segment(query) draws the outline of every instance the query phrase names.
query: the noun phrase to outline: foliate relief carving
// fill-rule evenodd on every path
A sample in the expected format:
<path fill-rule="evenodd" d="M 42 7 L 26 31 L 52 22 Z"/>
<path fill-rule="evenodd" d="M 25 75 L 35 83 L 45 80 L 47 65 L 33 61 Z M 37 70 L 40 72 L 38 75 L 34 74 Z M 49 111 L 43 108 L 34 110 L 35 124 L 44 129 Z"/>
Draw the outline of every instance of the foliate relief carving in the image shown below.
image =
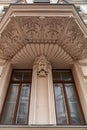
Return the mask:
<path fill-rule="evenodd" d="M 68 52 L 74 59 L 78 59 L 78 57 L 80 58 L 83 56 L 81 55 L 86 55 L 87 53 L 87 49 L 85 49 L 87 45 L 87 39 L 85 38 L 84 37 L 82 32 L 77 24 L 74 19 L 75 18 L 65 17 L 19 17 L 15 18 L 20 22 L 20 27 L 21 27 L 23 32 L 25 33 L 27 40 L 31 40 L 33 39 L 38 40 L 42 39 L 43 41 L 45 39 L 49 40 L 53 40 L 57 41 L 58 44 L 60 44 L 60 46 L 64 48 L 64 50 L 68 51 Z M 69 20 L 70 22 L 69 26 L 65 27 L 67 24 Z M 64 29 L 66 29 L 66 33 L 65 31 Z M 74 49 L 74 54 L 73 52 Z"/>
<path fill-rule="evenodd" d="M 26 35 L 28 39 L 34 39 L 32 38 L 37 39 L 58 39 L 60 36 L 60 34 L 63 30 L 65 23 L 65 21 L 69 18 L 65 17 L 52 17 L 54 18 L 50 17 L 42 17 L 44 18 L 38 17 L 18 17 L 17 20 L 18 21 L 20 22 L 20 25 L 23 31 Z"/>
<path fill-rule="evenodd" d="M 44 55 L 40 55 L 42 56 L 36 58 L 34 62 L 34 65 L 37 71 L 37 75 L 40 77 L 44 77 L 48 75 L 49 70 L 51 66 L 49 62 L 45 56 Z"/>
<path fill-rule="evenodd" d="M 38 33 L 40 30 L 39 25 L 40 27 L 38 19 L 36 18 L 38 17 L 17 17 L 16 20 L 19 21 L 20 25 L 20 26 L 22 30 L 26 36 L 26 38 L 34 39 L 33 38 L 35 39 L 40 36 L 39 35 Z"/>
<path fill-rule="evenodd" d="M 83 34 L 79 27 L 75 21 L 74 18 L 64 17 L 43 17 L 39 17 L 35 16 L 31 17 L 25 17 L 21 16 L 19 17 L 11 18 L 11 20 L 8 24 L 3 32 L 2 32 L 0 40 L 0 57 L 4 57 L 6 59 L 11 59 L 21 48 L 27 44 L 32 43 L 32 40 L 34 44 L 35 43 L 37 42 L 42 44 L 43 42 L 43 45 L 45 40 L 47 44 L 48 42 L 53 44 L 53 41 L 55 41 L 55 43 L 59 45 L 74 59 L 81 59 L 81 57 L 86 57 L 87 55 L 87 38 L 84 38 Z M 14 21 L 15 18 L 16 20 L 16 22 L 21 24 L 18 24 L 19 28 L 21 28 L 21 32 L 20 31 L 16 25 Z M 20 33 L 22 33 L 23 31 L 24 37 L 23 39 L 20 34 Z M 65 24 L 69 21 L 70 19 L 70 24 Z"/>
<path fill-rule="evenodd" d="M 87 42 L 87 38 L 84 38 L 83 34 L 81 30 L 77 24 L 73 18 L 71 21 L 70 27 L 69 25 L 66 33 L 62 39 L 62 46 L 64 47 L 65 45 L 65 47 L 69 54 L 70 53 L 74 59 L 77 59 L 82 57 L 82 55 L 87 56 L 87 48 L 86 50 L 87 46 L 86 48 Z M 73 52 L 74 49 L 74 54 Z"/>
<path fill-rule="evenodd" d="M 1 35 L 0 44 L 0 52 L 2 49 L 3 55 L 3 56 L 7 58 L 8 59 L 9 59 L 13 56 L 14 56 L 15 53 L 23 46 L 23 42 L 17 29 L 15 25 L 14 21 L 11 21 L 8 25 L 6 29 L 5 29 Z"/>

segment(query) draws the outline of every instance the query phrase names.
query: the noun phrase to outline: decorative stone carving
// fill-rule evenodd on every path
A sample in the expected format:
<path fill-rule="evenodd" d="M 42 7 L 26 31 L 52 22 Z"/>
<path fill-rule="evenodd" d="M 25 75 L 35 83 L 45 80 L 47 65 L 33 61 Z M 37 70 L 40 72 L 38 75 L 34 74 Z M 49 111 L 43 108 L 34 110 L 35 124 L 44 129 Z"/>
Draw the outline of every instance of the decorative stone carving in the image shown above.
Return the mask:
<path fill-rule="evenodd" d="M 21 22 L 20 23 L 20 25 L 23 31 L 26 35 L 28 39 L 34 39 L 32 38 L 37 39 L 58 39 L 60 35 L 61 31 L 62 32 L 64 28 L 65 21 L 67 21 L 67 17 L 44 17 L 43 19 L 40 17 L 32 17 L 34 18 L 30 17 L 17 17 L 17 21 Z"/>
<path fill-rule="evenodd" d="M 29 124 L 56 124 L 55 110 L 53 90 L 52 72 L 51 66 L 48 60 L 47 59 L 44 55 L 40 55 L 40 56 L 36 58 L 33 64 L 32 82 L 32 87 L 31 98 L 30 109 Z M 45 112 L 42 111 L 46 110 L 45 111 Z M 45 98 L 44 96 L 45 94 Z"/>
<path fill-rule="evenodd" d="M 49 71 L 50 65 L 49 61 L 48 61 L 44 55 L 40 55 L 42 56 L 36 58 L 34 64 L 37 69 L 37 75 L 41 77 L 43 77 L 47 76 Z"/>
<path fill-rule="evenodd" d="M 2 57 L 5 59 L 10 59 L 14 56 L 27 44 L 33 43 L 33 44 L 37 43 L 41 44 L 45 43 L 54 44 L 52 43 L 58 44 L 62 48 L 69 54 L 72 59 L 77 60 L 87 56 L 87 38 L 84 38 L 83 34 L 73 17 L 63 17 L 57 16 L 47 17 L 42 18 L 38 16 L 32 16 L 34 17 L 29 16 L 29 17 L 20 16 L 18 17 L 11 18 L 11 20 L 8 24 L 3 32 L 2 32 L 0 40 L 0 57 Z M 14 19 L 15 19 L 18 24 L 19 25 L 15 24 Z M 23 40 L 22 38 L 23 35 Z M 21 29 L 21 33 L 20 31 Z M 18 26 L 20 27 L 17 27 Z"/>
<path fill-rule="evenodd" d="M 7 29 L 6 27 L 1 36 L 0 43 L 0 53 L 2 51 L 3 52 L 2 56 L 7 59 L 11 59 L 18 51 L 18 49 L 19 51 L 21 47 L 24 46 L 24 42 L 21 37 L 18 31 L 14 21 L 13 20 L 8 24 Z"/>

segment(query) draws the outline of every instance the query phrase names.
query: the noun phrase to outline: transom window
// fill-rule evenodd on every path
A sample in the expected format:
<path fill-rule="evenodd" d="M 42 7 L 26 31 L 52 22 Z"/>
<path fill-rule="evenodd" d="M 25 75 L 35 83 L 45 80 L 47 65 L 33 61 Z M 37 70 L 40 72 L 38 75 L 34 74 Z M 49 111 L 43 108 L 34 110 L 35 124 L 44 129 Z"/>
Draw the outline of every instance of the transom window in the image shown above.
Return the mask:
<path fill-rule="evenodd" d="M 1 117 L 1 124 L 26 124 L 28 123 L 29 107 L 30 93 L 31 81 L 32 75 L 31 70 L 14 70 L 12 76 L 10 84 L 8 90 L 6 100 L 5 102 L 3 111 Z"/>
<path fill-rule="evenodd" d="M 68 71 L 64 70 L 53 70 L 53 80 L 54 92 L 55 98 L 56 114 L 57 124 L 72 124 L 70 125 L 75 124 L 75 125 L 78 124 L 76 125 L 80 124 L 84 124 L 84 120 L 83 113 L 81 109 L 80 105 L 76 91 L 75 85 L 73 79 L 71 72 L 72 71 L 66 70 Z"/>

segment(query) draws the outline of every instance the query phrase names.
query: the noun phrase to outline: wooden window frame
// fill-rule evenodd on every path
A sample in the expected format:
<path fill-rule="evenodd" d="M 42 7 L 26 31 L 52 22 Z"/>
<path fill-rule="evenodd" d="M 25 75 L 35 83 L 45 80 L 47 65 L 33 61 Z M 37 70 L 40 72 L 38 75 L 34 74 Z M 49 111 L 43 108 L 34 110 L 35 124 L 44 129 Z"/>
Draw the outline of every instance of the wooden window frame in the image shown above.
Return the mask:
<path fill-rule="evenodd" d="M 13 120 L 11 125 L 28 125 L 29 120 L 28 119 L 29 119 L 30 97 L 31 97 L 31 81 L 32 81 L 32 77 L 31 77 L 31 81 L 30 80 L 29 81 L 26 80 L 26 81 L 12 81 L 12 76 L 13 76 L 14 71 L 31 71 L 32 74 L 32 69 L 13 69 L 11 76 L 10 81 L 8 86 L 7 93 L 6 93 L 5 100 L 4 100 L 3 107 L 2 107 L 1 115 L 0 115 L 0 125 L 3 125 L 1 124 L 1 120 L 4 112 L 4 107 L 7 99 L 8 93 L 9 93 L 10 87 L 9 87 L 11 84 L 17 84 L 18 83 L 19 84 L 19 88 L 18 88 L 18 95 L 17 95 L 16 106 L 15 106 L 15 110 L 14 110 L 14 117 L 13 117 Z M 27 123 L 26 124 L 16 124 L 17 111 L 18 111 L 19 101 L 20 101 L 20 93 L 21 93 L 22 83 L 29 83 L 30 84 L 30 94 L 29 94 L 29 99 L 28 99 L 28 115 L 27 115 Z M 8 124 L 4 124 L 4 125 L 8 125 Z M 32 75 L 31 76 L 32 76 Z"/>
<path fill-rule="evenodd" d="M 53 71 L 67 71 L 65 72 L 69 71 L 71 73 L 72 79 L 71 81 L 59 80 L 54 81 L 53 79 L 53 85 L 54 95 L 55 105 L 56 119 L 56 124 L 59 125 L 86 125 L 86 123 L 84 115 L 81 104 L 79 96 L 75 83 L 73 76 L 72 71 L 71 69 L 54 69 L 52 70 L 52 74 L 53 76 Z M 71 123 L 70 110 L 67 98 L 66 90 L 65 89 L 65 85 L 64 84 L 67 83 L 72 83 L 74 85 L 73 89 L 75 93 L 79 108 L 79 110 L 80 110 L 83 121 L 83 123 L 79 124 L 73 124 Z M 54 87 L 54 83 L 61 83 L 63 87 L 64 96 L 65 104 L 67 115 L 68 120 L 68 124 L 58 124 L 57 121 L 58 123 L 57 114 L 56 105 L 55 92 Z"/>

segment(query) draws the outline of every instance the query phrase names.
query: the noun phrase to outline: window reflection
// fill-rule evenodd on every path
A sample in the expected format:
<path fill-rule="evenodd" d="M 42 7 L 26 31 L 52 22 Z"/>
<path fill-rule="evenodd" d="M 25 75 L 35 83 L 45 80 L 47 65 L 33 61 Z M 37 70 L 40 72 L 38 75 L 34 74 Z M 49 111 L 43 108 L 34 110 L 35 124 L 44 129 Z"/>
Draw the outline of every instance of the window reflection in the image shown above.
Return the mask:
<path fill-rule="evenodd" d="M 64 72 L 65 71 L 61 72 L 62 78 L 62 80 L 68 81 L 72 81 L 72 76 L 70 71 L 66 71 Z"/>
<path fill-rule="evenodd" d="M 60 70 L 58 71 L 59 70 L 54 70 L 53 73 L 53 78 L 54 82 L 59 81 L 64 81 L 62 80 L 67 81 L 73 81 L 72 76 L 70 71 L 63 71 L 65 70 L 61 71 Z"/>
<path fill-rule="evenodd" d="M 14 115 L 16 103 L 18 92 L 18 90 L 19 84 L 12 84 L 11 83 L 10 88 L 7 99 L 4 109 L 2 118 L 1 123 L 2 124 L 12 124 L 13 122 Z"/>
<path fill-rule="evenodd" d="M 66 110 L 64 96 L 63 91 L 62 84 L 55 83 L 54 86 L 55 95 L 56 103 L 56 110 L 58 119 L 57 120 L 57 124 L 67 124 L 68 123 L 66 115 Z"/>
<path fill-rule="evenodd" d="M 27 120 L 28 110 L 28 101 L 29 103 L 28 99 L 29 101 L 30 86 L 29 84 L 22 84 L 22 85 L 21 91 L 20 98 L 19 106 L 17 114 L 16 124 L 22 124 L 20 123 L 25 124 L 26 124 Z"/>
<path fill-rule="evenodd" d="M 13 72 L 12 81 L 14 82 L 25 81 L 29 81 L 30 80 L 31 82 L 32 75 L 31 71 L 24 71 L 20 70 L 16 70 Z"/>
<path fill-rule="evenodd" d="M 34 0 L 35 3 L 50 3 L 50 0 Z"/>
<path fill-rule="evenodd" d="M 65 84 L 65 87 L 67 95 L 68 102 L 70 111 L 71 119 L 72 124 L 81 124 L 83 122 L 82 117 L 80 113 L 79 105 L 77 101 L 75 93 L 73 87 L 74 87 L 73 84 Z"/>
<path fill-rule="evenodd" d="M 13 73 L 10 85 L 8 89 L 7 98 L 5 104 L 4 109 L 2 113 L 1 120 L 1 124 L 11 125 L 12 124 L 19 124 L 22 125 L 20 124 L 24 125 L 27 124 L 28 117 L 29 105 L 29 99 L 30 91 L 31 77 L 32 79 L 31 75 L 31 73 L 32 75 L 31 70 L 14 70 Z"/>
<path fill-rule="evenodd" d="M 80 104 L 78 102 L 77 96 L 75 90 L 75 88 L 72 76 L 71 71 L 65 70 L 53 70 L 53 80 L 54 90 L 56 109 L 57 124 L 76 124 L 74 125 L 78 124 L 76 125 L 80 124 L 84 124 L 84 120 L 82 114 L 81 107 L 80 109 Z"/>

